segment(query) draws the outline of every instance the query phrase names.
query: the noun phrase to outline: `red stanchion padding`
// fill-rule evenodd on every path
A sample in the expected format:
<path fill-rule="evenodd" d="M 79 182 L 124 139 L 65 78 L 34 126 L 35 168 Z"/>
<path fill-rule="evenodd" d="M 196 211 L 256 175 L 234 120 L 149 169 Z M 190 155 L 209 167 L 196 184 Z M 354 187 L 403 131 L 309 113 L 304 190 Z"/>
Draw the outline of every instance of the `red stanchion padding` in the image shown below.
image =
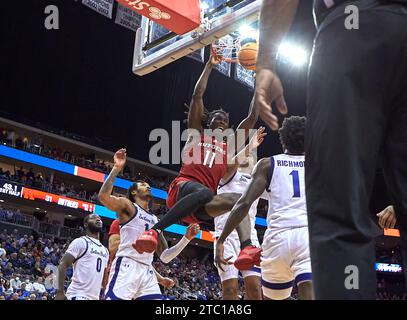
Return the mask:
<path fill-rule="evenodd" d="M 200 0 L 116 0 L 121 4 L 134 11 L 152 20 L 170 30 L 178 34 L 184 34 L 197 28 L 200 24 Z"/>

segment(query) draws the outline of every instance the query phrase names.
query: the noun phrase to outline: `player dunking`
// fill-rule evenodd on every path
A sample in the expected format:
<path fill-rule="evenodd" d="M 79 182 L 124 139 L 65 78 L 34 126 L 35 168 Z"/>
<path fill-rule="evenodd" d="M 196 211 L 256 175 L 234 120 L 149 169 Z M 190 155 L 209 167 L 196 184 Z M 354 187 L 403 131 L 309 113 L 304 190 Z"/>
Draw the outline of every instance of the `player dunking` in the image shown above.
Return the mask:
<path fill-rule="evenodd" d="M 218 190 L 218 194 L 233 192 L 241 194 L 246 190 L 251 180 L 251 174 L 255 163 L 252 154 L 247 160 L 242 163 L 232 178 L 227 181 L 221 181 Z M 222 300 L 238 300 L 238 282 L 239 270 L 233 265 L 227 265 L 225 266 L 218 266 L 218 271 L 222 284 Z M 260 284 L 261 275 L 259 266 L 255 266 L 249 270 L 242 270 L 241 272 L 244 279 L 246 298 L 249 300 L 261 300 L 261 282 Z M 233 262 L 236 260 L 240 252 L 239 239 L 237 232 L 233 231 L 226 239 L 224 244 L 225 252 L 225 256 L 228 257 L 228 261 Z M 256 200 L 250 208 L 249 213 L 251 225 L 251 241 L 254 246 L 260 247 L 256 229 L 255 228 L 258 200 Z M 215 239 L 219 237 L 229 216 L 229 212 L 214 219 L 215 229 Z M 215 241 L 216 248 L 216 240 Z"/>
<path fill-rule="evenodd" d="M 105 296 L 107 300 L 130 300 L 135 299 L 146 300 L 162 299 L 161 291 L 159 287 L 157 277 L 154 268 L 152 267 L 153 257 L 153 253 L 139 253 L 133 249 L 132 244 L 138 236 L 158 222 L 157 217 L 149 212 L 149 203 L 152 199 L 151 188 L 145 181 L 136 181 L 128 190 L 127 197 L 116 197 L 111 195 L 115 179 L 119 173 L 123 170 L 126 162 L 126 149 L 119 149 L 114 156 L 114 166 L 107 179 L 99 192 L 99 200 L 109 209 L 117 213 L 120 224 L 120 243 L 116 253 L 116 256 L 112 264 L 107 288 Z M 160 234 L 157 254 L 164 263 L 168 263 L 178 255 L 199 232 L 199 225 L 193 224 L 188 227 L 186 235 L 172 248 L 168 248 L 167 242 L 162 233 Z"/>
<path fill-rule="evenodd" d="M 226 143 L 218 140 L 212 136 L 206 136 L 203 131 L 206 126 L 213 131 L 225 131 L 229 126 L 229 116 L 224 110 L 217 110 L 210 113 L 206 122 L 204 110 L 203 97 L 206 90 L 208 79 L 213 68 L 217 61 L 213 56 L 207 63 L 203 72 L 195 87 L 188 115 L 188 127 L 191 131 L 200 133 L 200 139 L 197 143 L 200 150 L 199 155 L 194 154 L 193 150 L 197 145 L 190 146 L 190 139 L 184 148 L 184 153 L 197 158 L 190 164 L 183 163 L 179 175 L 170 185 L 167 201 L 167 205 L 170 209 L 160 222 L 154 225 L 152 229 L 145 232 L 135 243 L 136 250 L 140 252 L 153 252 L 156 248 L 158 235 L 167 227 L 179 221 L 190 222 L 197 222 L 210 220 L 229 211 L 240 195 L 231 193 L 216 195 L 217 186 L 222 178 L 226 180 L 236 171 L 237 157 L 234 150 L 228 154 Z M 236 264 L 253 265 L 260 260 L 260 250 L 252 245 L 250 237 L 250 220 L 246 219 L 238 228 L 242 251 Z M 248 116 L 240 123 L 238 130 L 245 130 L 245 137 L 248 137 L 248 131 L 254 127 L 258 117 L 256 110 L 252 103 Z M 263 127 L 258 133 L 258 137 L 253 145 L 249 144 L 242 152 L 248 155 L 251 148 L 257 147 L 263 140 L 265 134 Z M 239 150 L 240 146 L 235 149 Z"/>
<path fill-rule="evenodd" d="M 62 259 L 58 268 L 58 290 L 56 296 L 56 300 L 99 300 L 101 292 L 103 279 L 109 258 L 109 251 L 99 242 L 99 234 L 102 229 L 103 223 L 99 216 L 95 214 L 91 214 L 84 218 L 84 226 L 86 231 L 86 235 L 72 241 Z M 73 274 L 71 283 L 68 288 L 66 294 L 64 292 L 64 287 L 66 276 L 66 270 L 73 264 Z"/>
<path fill-rule="evenodd" d="M 224 258 L 224 245 L 226 238 L 247 214 L 252 204 L 266 189 L 268 197 L 267 229 L 263 239 L 261 265 L 263 294 L 266 298 L 276 300 L 286 299 L 290 297 L 294 281 L 298 284 L 300 299 L 313 299 L 313 292 L 311 278 L 311 266 L 308 237 L 307 216 L 304 182 L 304 149 L 305 117 L 292 116 L 284 120 L 283 125 L 279 132 L 282 146 L 286 153 L 260 160 L 254 170 L 253 178 L 248 188 L 233 209 L 217 242 L 215 261 L 219 264 L 231 264 Z"/>

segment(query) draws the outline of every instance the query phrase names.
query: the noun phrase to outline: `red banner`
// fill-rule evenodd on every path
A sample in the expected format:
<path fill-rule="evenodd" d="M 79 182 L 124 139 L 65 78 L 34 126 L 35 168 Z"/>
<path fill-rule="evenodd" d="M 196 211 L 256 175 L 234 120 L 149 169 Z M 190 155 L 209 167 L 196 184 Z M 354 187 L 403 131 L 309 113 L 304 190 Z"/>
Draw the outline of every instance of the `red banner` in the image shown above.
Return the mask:
<path fill-rule="evenodd" d="M 24 199 L 35 200 L 43 200 L 49 202 L 54 203 L 61 206 L 70 208 L 83 210 L 89 212 L 94 212 L 94 204 L 87 202 L 82 201 L 53 194 L 45 192 L 24 187 L 22 191 L 22 196 Z"/>
<path fill-rule="evenodd" d="M 122 5 L 152 20 L 166 28 L 176 33 L 181 35 L 200 27 L 200 0 L 179 0 L 175 1 L 167 0 L 116 0 Z"/>

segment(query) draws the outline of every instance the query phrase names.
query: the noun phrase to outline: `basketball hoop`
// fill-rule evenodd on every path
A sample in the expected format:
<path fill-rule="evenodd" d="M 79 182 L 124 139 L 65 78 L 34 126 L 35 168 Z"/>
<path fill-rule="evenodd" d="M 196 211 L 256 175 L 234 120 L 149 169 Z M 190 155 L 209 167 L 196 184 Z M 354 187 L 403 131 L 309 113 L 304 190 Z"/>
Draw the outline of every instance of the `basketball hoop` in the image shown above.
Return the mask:
<path fill-rule="evenodd" d="M 214 56 L 221 61 L 229 63 L 239 63 L 243 68 L 248 70 L 255 71 L 256 62 L 257 62 L 258 45 L 256 39 L 249 37 L 243 37 L 238 33 L 233 33 L 217 40 L 211 44 L 211 56 Z"/>
<path fill-rule="evenodd" d="M 228 35 L 217 40 L 211 44 L 211 56 L 216 56 L 219 60 L 230 63 L 239 63 L 238 57 L 238 53 L 241 47 L 241 38 L 238 36 L 234 36 Z"/>

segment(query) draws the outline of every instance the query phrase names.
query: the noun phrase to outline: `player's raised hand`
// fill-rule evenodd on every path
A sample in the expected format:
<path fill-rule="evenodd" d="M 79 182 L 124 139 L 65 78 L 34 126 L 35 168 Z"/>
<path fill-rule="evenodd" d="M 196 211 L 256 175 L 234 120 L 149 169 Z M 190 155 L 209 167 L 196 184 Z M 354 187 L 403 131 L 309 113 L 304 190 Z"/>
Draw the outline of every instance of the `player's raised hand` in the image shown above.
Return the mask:
<path fill-rule="evenodd" d="M 171 289 L 175 285 L 175 281 L 173 279 L 165 277 L 163 277 L 160 282 L 160 283 L 163 287 L 167 289 Z"/>
<path fill-rule="evenodd" d="M 218 65 L 221 61 L 220 57 L 218 55 L 214 54 L 210 57 L 209 61 L 213 66 Z"/>
<path fill-rule="evenodd" d="M 390 229 L 394 228 L 397 221 L 395 213 L 394 208 L 393 206 L 389 206 L 379 213 L 377 215 L 379 218 L 379 224 L 381 228 L 390 228 Z"/>
<path fill-rule="evenodd" d="M 277 130 L 279 128 L 278 119 L 272 112 L 272 103 L 274 102 L 277 108 L 281 114 L 286 114 L 288 111 L 286 103 L 284 97 L 284 92 L 282 84 L 279 78 L 272 70 L 268 69 L 261 69 L 256 75 L 255 102 L 254 100 L 255 106 L 260 112 L 260 116 L 263 121 L 273 130 Z"/>
<path fill-rule="evenodd" d="M 123 148 L 117 151 L 114 156 L 114 165 L 117 169 L 122 170 L 123 170 L 124 167 L 126 162 L 126 156 L 127 156 L 126 152 L 127 150 Z"/>
<path fill-rule="evenodd" d="M 224 243 L 219 241 L 216 242 L 215 253 L 215 265 L 221 269 L 224 272 L 223 265 L 229 265 L 234 264 L 229 260 L 233 257 L 232 256 L 228 258 L 225 259 L 224 256 Z"/>
<path fill-rule="evenodd" d="M 194 239 L 199 232 L 200 231 L 200 227 L 199 224 L 195 223 L 194 224 L 190 224 L 187 229 L 187 231 L 185 235 L 186 238 L 191 241 L 193 239 Z"/>
<path fill-rule="evenodd" d="M 257 131 L 255 135 L 251 138 L 250 143 L 250 149 L 251 151 L 257 148 L 261 145 L 264 140 L 264 139 L 267 134 L 265 131 L 265 127 L 260 127 Z"/>

